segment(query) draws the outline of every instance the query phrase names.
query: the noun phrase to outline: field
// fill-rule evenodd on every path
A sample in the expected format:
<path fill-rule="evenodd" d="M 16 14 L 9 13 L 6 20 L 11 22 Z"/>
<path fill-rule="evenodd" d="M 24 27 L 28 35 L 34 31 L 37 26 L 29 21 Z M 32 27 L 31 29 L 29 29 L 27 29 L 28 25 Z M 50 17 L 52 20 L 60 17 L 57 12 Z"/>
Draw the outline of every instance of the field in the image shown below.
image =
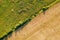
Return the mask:
<path fill-rule="evenodd" d="M 38 15 L 33 19 L 26 25 L 22 28 L 18 29 L 18 30 L 13 32 L 12 35 L 7 36 L 5 40 L 60 40 L 60 2 L 56 4 L 51 7 L 47 10 L 45 12 L 46 14 L 45 15 L 42 13 Z M 39 20 L 38 21 L 38 19 L 39 19 Z M 33 24 L 33 25 L 32 26 L 32 24 Z"/>
<path fill-rule="evenodd" d="M 39 11 L 43 9 L 43 7 L 44 7 L 50 4 L 55 1 L 57 0 L 32 0 L 34 1 L 30 0 L 0 0 L 0 38 L 4 37 L 3 36 L 7 35 L 7 33 L 11 32 L 9 31 L 14 31 L 15 29 L 16 27 L 17 29 L 17 26 L 22 24 L 27 20 L 32 19 L 32 17 L 36 16 L 36 13 L 37 15 Z"/>

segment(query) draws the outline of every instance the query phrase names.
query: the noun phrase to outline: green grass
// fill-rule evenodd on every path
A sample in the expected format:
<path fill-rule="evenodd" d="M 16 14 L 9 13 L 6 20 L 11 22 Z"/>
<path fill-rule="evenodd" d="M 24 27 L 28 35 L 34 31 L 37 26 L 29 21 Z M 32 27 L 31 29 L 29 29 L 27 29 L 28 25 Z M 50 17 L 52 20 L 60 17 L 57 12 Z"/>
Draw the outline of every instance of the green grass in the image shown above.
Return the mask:
<path fill-rule="evenodd" d="M 17 26 L 21 24 L 27 20 L 33 17 L 33 15 L 34 15 L 39 12 L 42 8 L 50 4 L 55 1 L 57 0 L 0 0 L 0 38 L 4 36 L 5 34 L 6 36 L 8 32 L 9 34 L 9 32 L 15 30 L 13 29 L 17 28 Z"/>

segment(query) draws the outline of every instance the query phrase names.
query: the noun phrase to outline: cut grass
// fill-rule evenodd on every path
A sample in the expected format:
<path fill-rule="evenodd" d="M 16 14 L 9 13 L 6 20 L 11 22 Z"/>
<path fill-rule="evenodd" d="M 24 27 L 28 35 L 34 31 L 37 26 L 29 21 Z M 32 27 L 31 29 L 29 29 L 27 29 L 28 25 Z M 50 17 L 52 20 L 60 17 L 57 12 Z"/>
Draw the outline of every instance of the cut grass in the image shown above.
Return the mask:
<path fill-rule="evenodd" d="M 42 8 L 50 4 L 55 1 L 57 0 L 32 0 L 34 1 L 30 0 L 1 0 L 0 3 L 0 37 L 1 39 L 4 35 L 8 35 L 6 34 L 10 32 L 10 31 L 14 31 L 15 29 L 16 27 L 17 29 L 17 26 L 22 24 L 27 20 L 31 18 L 32 20 L 33 15 L 34 15 L 39 12 Z"/>

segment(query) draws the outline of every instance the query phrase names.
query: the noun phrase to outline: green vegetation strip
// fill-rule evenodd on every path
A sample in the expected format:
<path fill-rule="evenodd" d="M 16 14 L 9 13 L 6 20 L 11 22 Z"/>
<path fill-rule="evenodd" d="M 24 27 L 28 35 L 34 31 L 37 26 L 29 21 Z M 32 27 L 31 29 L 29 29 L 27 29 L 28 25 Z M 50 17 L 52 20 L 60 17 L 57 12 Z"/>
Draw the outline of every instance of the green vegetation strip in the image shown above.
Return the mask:
<path fill-rule="evenodd" d="M 33 18 L 35 16 L 37 15 L 35 14 L 39 14 L 39 10 L 40 11 L 45 7 L 47 7 L 45 6 L 51 7 L 47 5 L 49 5 L 54 2 L 57 3 L 54 1 L 58 1 L 56 0 L 0 0 L 0 38 L 2 38 L 9 33 L 15 30 L 18 26 L 19 25 L 21 25 L 25 23 L 29 20 Z"/>

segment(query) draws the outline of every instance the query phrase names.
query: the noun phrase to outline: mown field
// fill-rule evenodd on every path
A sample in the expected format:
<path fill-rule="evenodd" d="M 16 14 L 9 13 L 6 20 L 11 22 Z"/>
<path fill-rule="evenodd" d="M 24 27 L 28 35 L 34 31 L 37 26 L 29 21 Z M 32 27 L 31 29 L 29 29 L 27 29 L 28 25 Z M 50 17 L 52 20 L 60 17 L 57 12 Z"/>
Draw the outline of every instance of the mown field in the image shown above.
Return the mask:
<path fill-rule="evenodd" d="M 15 29 L 16 27 L 17 29 L 17 26 L 22 24 L 27 20 L 32 19 L 32 17 L 36 16 L 36 13 L 37 15 L 39 11 L 43 9 L 43 7 L 44 7 L 50 4 L 55 1 L 57 0 L 0 0 L 0 38 L 1 38 L 6 35 L 7 35 L 7 33 L 11 32 L 9 31 L 14 31 Z"/>
<path fill-rule="evenodd" d="M 34 18 L 27 24 L 23 27 L 25 28 L 20 28 L 16 31 L 15 31 L 10 35 L 9 35 L 3 40 L 60 40 L 60 2 L 57 3 L 52 6 L 47 10 L 44 12 L 47 14 L 43 15 L 43 11 L 42 13 L 38 15 Z M 39 20 L 38 21 L 38 19 L 39 19 Z M 32 24 L 33 24 L 33 25 L 32 26 Z"/>

